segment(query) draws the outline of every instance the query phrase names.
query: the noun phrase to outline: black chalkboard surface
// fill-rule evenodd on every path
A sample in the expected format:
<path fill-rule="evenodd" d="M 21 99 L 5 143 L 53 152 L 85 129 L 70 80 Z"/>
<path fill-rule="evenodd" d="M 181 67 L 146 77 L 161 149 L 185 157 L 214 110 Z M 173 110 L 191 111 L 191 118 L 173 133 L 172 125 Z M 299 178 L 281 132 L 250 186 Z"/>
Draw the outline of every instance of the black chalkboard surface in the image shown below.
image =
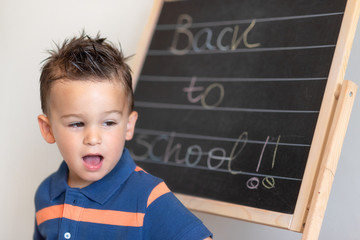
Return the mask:
<path fill-rule="evenodd" d="M 282 0 L 225 0 L 191 0 L 185 1 L 164 1 L 135 91 L 135 109 L 140 113 L 134 139 L 126 144 L 138 165 L 164 180 L 172 191 L 189 195 L 289 214 L 294 212 L 323 98 L 347 0 L 298 0 L 294 1 Z"/>

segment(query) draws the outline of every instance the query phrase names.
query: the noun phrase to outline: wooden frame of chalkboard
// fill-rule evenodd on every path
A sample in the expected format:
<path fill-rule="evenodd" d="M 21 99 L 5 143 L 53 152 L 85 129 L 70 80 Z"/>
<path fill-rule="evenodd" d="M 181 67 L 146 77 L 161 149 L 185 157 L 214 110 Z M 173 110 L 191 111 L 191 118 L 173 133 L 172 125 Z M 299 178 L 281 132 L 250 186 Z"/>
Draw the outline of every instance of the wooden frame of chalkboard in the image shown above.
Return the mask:
<path fill-rule="evenodd" d="M 135 93 L 135 106 L 140 115 L 134 140 L 127 145 L 137 163 L 151 173 L 162 176 L 184 205 L 191 209 L 301 232 L 308 231 L 305 222 L 310 222 L 325 210 L 328 198 L 326 194 L 319 200 L 320 188 L 316 184 L 325 184 L 330 190 L 332 181 L 323 176 L 325 169 L 331 169 L 332 175 L 336 170 L 337 154 L 328 155 L 335 141 L 340 147 L 344 136 L 354 97 L 349 97 L 349 91 L 354 94 L 357 88 L 351 84 L 343 84 L 346 67 L 359 16 L 359 0 L 335 1 L 267 1 L 269 5 L 261 7 L 257 1 L 224 1 L 219 5 L 216 0 L 208 0 L 205 7 L 202 0 L 186 1 L 170 1 L 156 0 L 132 66 L 134 73 L 134 85 L 138 81 Z M 220 117 L 210 129 L 215 133 L 207 140 L 232 142 L 232 148 L 211 145 L 208 154 L 207 169 L 199 168 L 190 177 L 185 176 L 190 170 L 182 165 L 194 166 L 203 160 L 197 154 L 203 151 L 196 141 L 204 135 L 193 133 L 194 129 L 191 125 L 186 133 L 175 130 L 161 128 L 172 121 L 180 121 L 183 129 L 187 128 L 186 118 L 204 127 L 208 124 L 200 115 L 192 114 L 197 111 L 210 113 L 206 116 L 213 118 L 217 108 L 224 112 L 245 112 L 244 116 L 224 118 Z M 255 133 L 250 137 L 251 131 L 240 131 L 237 136 L 218 135 L 215 126 L 221 130 L 240 123 L 248 127 L 253 123 L 260 131 L 264 131 L 263 123 L 256 124 L 257 117 L 273 121 L 269 128 L 278 129 L 264 135 Z M 245 144 L 256 146 L 256 159 L 233 168 L 224 162 L 230 162 L 245 152 Z M 278 109 L 275 116 L 268 114 L 274 106 L 266 103 L 281 95 L 276 104 L 281 107 L 284 102 L 297 109 L 296 113 L 283 108 Z M 287 161 L 283 159 L 285 166 L 281 171 L 273 174 L 274 164 L 279 168 L 279 154 L 287 155 Z M 178 101 L 176 92 L 179 88 L 183 97 L 194 106 L 187 112 L 181 112 L 189 106 L 183 101 Z M 179 150 L 185 143 L 173 142 L 182 138 L 190 142 L 185 153 Z M 242 203 L 236 202 L 237 192 L 253 201 Z M 202 170 L 214 174 L 215 182 L 211 184 L 209 175 L 202 177 Z M 233 178 L 228 181 L 224 180 L 227 175 L 243 175 L 248 179 Z M 225 95 L 234 89 L 245 89 L 234 93 L 231 98 L 225 100 Z M 278 125 L 276 117 L 287 112 L 298 117 L 280 117 Z M 303 114 L 316 116 L 309 122 L 299 117 Z M 304 162 L 298 164 L 290 162 L 291 158 L 305 158 Z M 277 198 L 285 206 L 272 205 L 271 198 Z M 283 196 L 288 192 L 290 196 L 295 187 L 295 194 L 290 201 Z M 290 186 L 282 191 L 273 190 L 282 184 Z M 173 162 L 168 155 L 187 155 L 182 159 L 178 156 Z M 222 184 L 230 193 L 228 198 L 222 191 Z M 309 148 L 304 152 L 294 150 L 294 146 L 300 148 Z M 263 101 L 258 105 L 246 100 L 250 96 L 254 102 Z M 308 131 L 312 132 L 306 138 L 300 135 L 302 131 L 306 135 Z M 252 152 L 246 152 L 245 157 L 253 158 Z M 297 131 L 287 133 L 286 128 L 293 128 Z M 348 114 L 338 113 L 340 109 L 346 109 Z M 155 150 L 165 149 L 165 156 Z M 258 98 L 252 96 L 265 94 L 265 103 L 262 96 Z M 176 111 L 160 112 L 174 107 Z M 231 152 L 228 158 L 223 157 L 226 151 Z M 182 188 L 182 184 L 190 186 L 191 190 Z M 281 88 L 283 84 L 293 85 L 288 88 Z M 223 105 L 224 101 L 230 101 L 230 106 Z M 230 84 L 239 80 L 242 85 Z M 318 203 L 325 208 L 318 211 Z M 253 194 L 258 190 L 266 194 Z M 205 184 L 211 187 L 200 190 Z M 235 106 L 240 101 L 246 105 Z M 199 55 L 207 55 L 204 61 Z M 261 167 L 269 169 L 262 173 Z M 264 116 L 257 112 L 262 109 Z M 246 190 L 253 191 L 248 196 Z M 209 96 L 216 91 L 215 97 Z M 261 41 L 266 36 L 268 41 Z M 298 105 L 299 101 L 307 104 Z M 282 65 L 284 61 L 291 64 Z M 226 88 L 224 82 L 230 83 Z M 266 158 L 272 160 L 265 163 Z M 290 164 L 293 168 L 285 168 Z M 281 2 L 281 7 L 275 4 Z M 231 134 L 231 129 L 225 133 Z M 303 88 L 308 83 L 312 84 Z"/>

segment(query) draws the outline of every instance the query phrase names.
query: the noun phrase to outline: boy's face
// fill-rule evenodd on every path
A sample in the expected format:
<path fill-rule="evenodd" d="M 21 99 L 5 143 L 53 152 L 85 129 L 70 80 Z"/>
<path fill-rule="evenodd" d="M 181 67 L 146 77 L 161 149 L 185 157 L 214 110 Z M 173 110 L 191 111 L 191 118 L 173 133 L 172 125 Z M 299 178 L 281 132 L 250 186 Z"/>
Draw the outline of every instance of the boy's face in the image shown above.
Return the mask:
<path fill-rule="evenodd" d="M 61 153 L 69 168 L 69 175 L 68 182 L 69 186 L 81 188 L 101 179 L 111 171 L 120 159 L 124 147 L 125 141 L 132 138 L 137 117 L 137 112 L 129 113 L 128 101 L 123 86 L 118 83 L 110 81 L 96 82 L 98 81 L 67 81 L 56 81 L 52 86 L 49 99 L 49 116 L 41 115 L 38 118 L 41 132 L 46 141 L 50 143 L 56 142 Z"/>

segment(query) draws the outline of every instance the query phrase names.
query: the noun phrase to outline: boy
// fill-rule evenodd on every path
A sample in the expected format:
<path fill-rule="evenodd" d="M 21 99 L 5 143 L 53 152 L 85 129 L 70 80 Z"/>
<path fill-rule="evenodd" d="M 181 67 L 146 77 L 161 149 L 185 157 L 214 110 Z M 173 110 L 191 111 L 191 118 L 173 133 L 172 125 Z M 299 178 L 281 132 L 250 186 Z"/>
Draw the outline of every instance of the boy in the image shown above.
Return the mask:
<path fill-rule="evenodd" d="M 131 72 L 121 51 L 99 36 L 91 38 L 82 33 L 80 37 L 66 41 L 45 60 L 40 79 L 41 103 L 43 114 L 37 117 L 42 137 L 49 143 L 56 143 L 64 160 L 57 172 L 48 177 L 39 187 L 35 196 L 36 218 L 34 239 L 107 239 L 127 239 L 131 240 L 142 239 L 210 239 L 211 234 L 202 223 L 181 204 L 161 180 L 152 176 L 135 165 L 128 152 L 124 147 L 125 141 L 132 138 L 138 114 L 133 110 L 133 98 Z"/>

